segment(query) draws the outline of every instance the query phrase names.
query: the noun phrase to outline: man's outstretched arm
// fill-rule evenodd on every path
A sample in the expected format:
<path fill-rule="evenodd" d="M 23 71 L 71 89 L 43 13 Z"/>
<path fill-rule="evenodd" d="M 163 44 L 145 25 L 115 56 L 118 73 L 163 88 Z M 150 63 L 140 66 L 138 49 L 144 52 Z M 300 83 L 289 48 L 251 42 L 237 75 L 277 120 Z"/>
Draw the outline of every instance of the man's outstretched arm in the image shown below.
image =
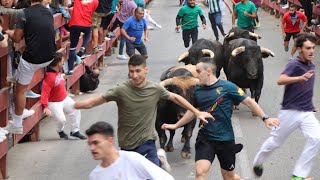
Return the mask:
<path fill-rule="evenodd" d="M 91 98 L 88 99 L 83 101 L 77 101 L 74 106 L 75 109 L 89 109 L 96 106 L 100 105 L 107 102 L 103 96 L 101 95 L 99 96 L 98 96 Z"/>

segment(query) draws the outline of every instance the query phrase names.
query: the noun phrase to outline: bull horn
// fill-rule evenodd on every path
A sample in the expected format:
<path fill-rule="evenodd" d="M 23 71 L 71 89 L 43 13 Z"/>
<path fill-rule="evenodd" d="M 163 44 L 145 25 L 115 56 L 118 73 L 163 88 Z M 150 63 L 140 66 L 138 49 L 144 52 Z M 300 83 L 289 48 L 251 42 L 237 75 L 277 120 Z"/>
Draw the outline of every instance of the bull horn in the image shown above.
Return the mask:
<path fill-rule="evenodd" d="M 207 49 L 203 49 L 201 50 L 203 54 L 207 54 L 211 56 L 209 57 L 212 58 L 214 57 L 214 54 L 211 50 Z"/>
<path fill-rule="evenodd" d="M 189 52 L 186 52 L 181 55 L 180 56 L 178 59 L 178 62 L 180 62 L 185 58 L 189 56 Z"/>
<path fill-rule="evenodd" d="M 232 51 L 231 55 L 234 57 L 241 53 L 245 51 L 245 46 L 241 46 L 237 48 Z"/>
<path fill-rule="evenodd" d="M 261 38 L 258 34 L 250 32 L 249 31 L 249 35 L 252 37 L 255 37 L 257 39 L 261 39 Z"/>
<path fill-rule="evenodd" d="M 168 78 L 170 79 L 166 79 L 160 82 L 160 85 L 164 87 L 170 85 L 174 84 L 173 83 L 173 78 Z"/>
<path fill-rule="evenodd" d="M 260 47 L 261 53 L 266 53 L 273 57 L 276 55 L 270 50 L 266 48 L 262 47 Z"/>
<path fill-rule="evenodd" d="M 236 33 L 232 32 L 230 33 L 226 35 L 225 34 L 225 38 L 229 38 L 234 36 L 234 34 Z"/>

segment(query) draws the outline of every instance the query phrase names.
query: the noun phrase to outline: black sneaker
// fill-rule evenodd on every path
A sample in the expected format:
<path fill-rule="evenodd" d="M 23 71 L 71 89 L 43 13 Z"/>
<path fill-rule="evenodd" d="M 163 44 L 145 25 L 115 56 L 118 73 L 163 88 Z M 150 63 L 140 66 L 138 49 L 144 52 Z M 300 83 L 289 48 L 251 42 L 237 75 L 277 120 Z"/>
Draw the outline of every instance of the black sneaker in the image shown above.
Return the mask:
<path fill-rule="evenodd" d="M 71 132 L 70 131 L 70 135 L 74 137 L 76 137 L 83 140 L 87 139 L 87 137 L 79 133 L 81 132 L 78 131 L 73 133 Z"/>
<path fill-rule="evenodd" d="M 68 139 L 68 135 L 63 131 L 59 132 L 58 133 L 61 139 L 69 140 Z"/>
<path fill-rule="evenodd" d="M 261 177 L 263 173 L 263 166 L 261 165 L 257 165 L 253 167 L 254 174 L 258 177 Z"/>

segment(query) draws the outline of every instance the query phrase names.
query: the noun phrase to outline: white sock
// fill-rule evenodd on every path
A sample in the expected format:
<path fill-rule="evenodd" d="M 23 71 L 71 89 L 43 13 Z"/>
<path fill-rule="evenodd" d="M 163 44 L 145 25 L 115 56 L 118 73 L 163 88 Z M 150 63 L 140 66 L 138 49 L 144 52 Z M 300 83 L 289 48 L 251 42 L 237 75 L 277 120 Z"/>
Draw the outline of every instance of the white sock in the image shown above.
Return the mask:
<path fill-rule="evenodd" d="M 13 114 L 13 118 L 14 126 L 17 127 L 22 127 L 22 115 L 19 116 L 14 113 Z"/>

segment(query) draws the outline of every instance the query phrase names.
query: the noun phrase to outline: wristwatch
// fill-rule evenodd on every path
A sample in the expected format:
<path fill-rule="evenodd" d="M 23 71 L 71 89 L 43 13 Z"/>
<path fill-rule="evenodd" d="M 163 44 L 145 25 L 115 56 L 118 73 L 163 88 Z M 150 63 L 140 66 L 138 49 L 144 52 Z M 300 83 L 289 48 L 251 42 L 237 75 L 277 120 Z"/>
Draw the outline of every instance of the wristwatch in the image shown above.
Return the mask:
<path fill-rule="evenodd" d="M 265 122 L 265 120 L 269 119 L 269 116 L 267 115 L 265 115 L 262 117 L 262 121 Z"/>

